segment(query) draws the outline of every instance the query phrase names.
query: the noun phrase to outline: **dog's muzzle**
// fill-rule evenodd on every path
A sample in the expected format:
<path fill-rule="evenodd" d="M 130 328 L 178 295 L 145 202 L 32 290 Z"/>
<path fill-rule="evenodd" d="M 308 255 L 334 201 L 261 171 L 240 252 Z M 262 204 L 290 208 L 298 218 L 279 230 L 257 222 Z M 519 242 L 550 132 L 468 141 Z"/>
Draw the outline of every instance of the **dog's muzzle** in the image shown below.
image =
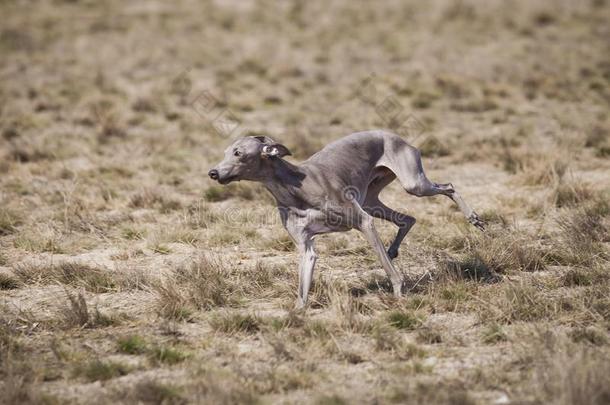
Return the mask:
<path fill-rule="evenodd" d="M 218 170 L 214 169 L 213 169 L 209 171 L 208 174 L 209 177 L 214 180 L 218 180 L 219 178 L 219 174 Z"/>

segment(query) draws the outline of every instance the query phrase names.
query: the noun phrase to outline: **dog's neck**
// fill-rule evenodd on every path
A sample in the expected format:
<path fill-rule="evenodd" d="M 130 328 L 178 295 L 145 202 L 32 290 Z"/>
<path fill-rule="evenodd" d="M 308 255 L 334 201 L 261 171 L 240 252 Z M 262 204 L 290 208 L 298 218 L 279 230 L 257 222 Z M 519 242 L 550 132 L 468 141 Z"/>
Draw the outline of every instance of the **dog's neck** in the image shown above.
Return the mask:
<path fill-rule="evenodd" d="M 269 175 L 262 182 L 275 198 L 279 205 L 287 205 L 292 204 L 302 184 L 303 179 L 306 177 L 306 172 L 300 167 L 277 157 L 275 158 L 270 158 L 268 163 Z"/>

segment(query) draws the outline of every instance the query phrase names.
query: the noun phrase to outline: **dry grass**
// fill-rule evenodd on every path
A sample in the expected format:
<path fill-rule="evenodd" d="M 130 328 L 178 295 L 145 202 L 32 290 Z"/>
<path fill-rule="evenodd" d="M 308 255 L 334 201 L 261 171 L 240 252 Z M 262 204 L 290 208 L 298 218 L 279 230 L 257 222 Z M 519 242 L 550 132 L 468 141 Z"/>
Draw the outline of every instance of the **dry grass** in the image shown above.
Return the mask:
<path fill-rule="evenodd" d="M 609 2 L 440 0 L 436 2 L 280 2 L 271 6 L 264 1 L 144 3 L 111 1 L 103 3 L 42 1 L 27 9 L 20 3 L 2 2 L 0 117 L 0 403 L 382 403 L 606 403 L 610 334 L 608 162 L 609 147 L 607 22 L 610 18 Z M 284 143 L 300 161 L 344 134 L 372 128 L 390 128 L 421 148 L 428 178 L 439 183 L 451 182 L 489 224 L 484 234 L 471 227 L 447 198 L 414 198 L 394 182 L 381 196 L 386 205 L 418 218 L 394 262 L 405 275 L 405 297 L 397 300 L 374 253 L 358 232 L 315 238 L 319 258 L 308 310 L 294 311 L 299 255 L 282 226 L 272 197 L 259 185 L 243 182 L 221 188 L 206 176 L 235 135 L 266 135 Z M 379 220 L 378 231 L 386 246 L 396 234 L 394 226 Z M 235 129 L 222 124 L 223 117 L 240 121 Z"/>
<path fill-rule="evenodd" d="M 475 271 L 479 267 L 479 274 L 473 278 L 486 278 L 495 273 L 503 274 L 518 271 L 537 271 L 544 270 L 545 266 L 544 252 L 535 238 L 527 234 L 521 229 L 510 227 L 506 229 L 496 230 L 491 229 L 483 234 L 471 237 L 468 243 L 466 258 L 466 264 L 470 263 Z"/>
<path fill-rule="evenodd" d="M 188 358 L 188 354 L 178 348 L 169 346 L 157 346 L 152 348 L 149 352 L 149 356 L 154 364 L 161 364 L 174 365 L 183 361 Z"/>
<path fill-rule="evenodd" d="M 142 380 L 132 389 L 128 389 L 120 398 L 127 398 L 131 401 L 136 401 L 140 403 L 163 404 L 182 404 L 187 401 L 180 395 L 180 390 L 171 384 L 163 383 L 150 380 Z"/>
<path fill-rule="evenodd" d="M 591 266 L 598 262 L 607 262 L 610 258 L 605 244 L 610 240 L 608 236 L 609 232 L 606 220 L 609 216 L 610 212 L 607 201 L 599 200 L 590 204 L 580 206 L 564 213 L 557 218 L 557 225 L 558 231 L 556 249 L 551 252 L 552 259 L 559 264 L 582 266 Z"/>
<path fill-rule="evenodd" d="M 57 283 L 83 289 L 90 292 L 97 293 L 116 291 L 140 289 L 148 285 L 149 281 L 144 273 L 138 270 L 124 269 L 115 271 L 74 262 L 64 262 L 57 264 L 44 265 L 34 264 L 21 264 L 13 267 L 13 272 L 20 281 L 25 284 L 52 284 Z"/>
<path fill-rule="evenodd" d="M 403 403 L 414 404 L 423 403 L 450 404 L 471 405 L 476 403 L 474 399 L 469 395 L 467 391 L 460 387 L 458 381 L 444 382 L 440 387 L 435 384 L 428 384 L 424 383 L 416 384 L 408 384 L 406 386 L 395 386 L 386 398 L 392 403 Z"/>
<path fill-rule="evenodd" d="M 609 364 L 607 354 L 603 350 L 579 347 L 562 336 L 549 331 L 539 331 L 533 336 L 534 348 L 521 353 L 521 361 L 531 372 L 534 384 L 523 388 L 539 401 L 547 403 L 570 404 L 580 403 L 601 404 L 606 403 L 610 396 L 606 379 Z"/>
<path fill-rule="evenodd" d="M 82 377 L 90 382 L 100 381 L 104 381 L 121 376 L 127 375 L 129 372 L 129 367 L 121 363 L 98 360 L 94 360 L 80 365 L 73 370 L 74 377 Z"/>
<path fill-rule="evenodd" d="M 482 320 L 503 323 L 549 321 L 555 321 L 561 323 L 586 325 L 607 321 L 610 309 L 610 302 L 602 297 L 610 291 L 606 283 L 574 291 L 568 293 L 563 289 L 548 290 L 542 284 L 519 283 L 508 283 L 500 287 L 502 291 L 494 291 L 488 290 L 478 298 L 476 305 Z"/>
<path fill-rule="evenodd" d="M 210 325 L 214 331 L 230 334 L 241 333 L 254 334 L 260 330 L 262 322 L 259 318 L 251 314 L 229 313 L 215 315 L 210 321 Z"/>
<path fill-rule="evenodd" d="M 547 253 L 539 239 L 524 229 L 514 226 L 506 225 L 499 220 L 499 224 L 493 224 L 483 233 L 469 233 L 433 240 L 433 247 L 454 251 L 456 255 L 440 255 L 436 257 L 438 277 L 447 277 L 454 279 L 492 280 L 499 274 L 508 274 L 523 271 L 531 272 L 544 270 L 547 262 Z"/>
<path fill-rule="evenodd" d="M 406 311 L 390 311 L 387 316 L 387 320 L 390 325 L 398 329 L 407 330 L 411 330 L 415 329 L 421 325 L 423 321 L 422 316 Z"/>
<path fill-rule="evenodd" d="M 137 335 L 132 335 L 120 338 L 117 343 L 117 348 L 120 352 L 128 354 L 141 354 L 146 352 L 148 346 L 145 340 L 141 337 Z"/>
<path fill-rule="evenodd" d="M 13 233 L 22 222 L 21 216 L 16 212 L 5 207 L 1 207 L 0 210 L 0 235 L 7 235 Z"/>
<path fill-rule="evenodd" d="M 260 185 L 259 187 L 249 184 L 240 183 L 236 184 L 232 184 L 226 187 L 218 186 L 212 186 L 206 189 L 204 193 L 204 198 L 209 202 L 214 202 L 223 201 L 232 198 L 242 199 L 247 201 L 252 200 L 256 197 L 260 197 Z"/>
<path fill-rule="evenodd" d="M 160 313 L 167 317 L 174 318 L 180 318 L 184 315 L 182 311 L 187 311 L 185 305 L 190 305 L 198 309 L 208 310 L 217 307 L 228 306 L 237 304 L 234 286 L 229 284 L 230 275 L 232 271 L 230 267 L 222 263 L 218 259 L 201 256 L 189 266 L 178 269 L 170 280 L 155 286 L 159 296 L 159 307 Z"/>
<path fill-rule="evenodd" d="M 489 344 L 494 344 L 500 342 L 506 341 L 508 339 L 506 334 L 503 328 L 500 324 L 494 323 L 490 323 L 482 333 L 481 338 L 482 342 Z"/>
<path fill-rule="evenodd" d="M 216 256 L 206 255 L 200 255 L 190 265 L 179 268 L 164 281 L 156 284 L 154 288 L 158 295 L 158 310 L 161 315 L 167 318 L 182 319 L 188 319 L 193 310 L 210 310 L 221 307 L 234 307 L 241 306 L 244 297 L 255 295 L 259 297 L 275 297 L 285 295 L 287 288 L 281 281 L 286 275 L 281 268 L 274 266 L 265 266 L 258 262 L 253 265 L 239 267 L 231 262 L 227 262 Z"/>
<path fill-rule="evenodd" d="M 191 386 L 187 387 L 193 397 L 199 398 L 203 401 L 213 403 L 230 403 L 253 404 L 259 402 L 259 395 L 256 394 L 253 389 L 246 385 L 233 373 L 224 369 L 218 369 L 207 366 L 195 369 L 192 381 L 194 382 Z"/>
<path fill-rule="evenodd" d="M 67 301 L 66 305 L 61 309 L 60 314 L 65 328 L 87 328 L 106 327 L 119 324 L 124 318 L 118 314 L 107 315 L 101 312 L 97 307 L 93 310 L 90 309 L 85 297 L 82 293 L 74 294 L 70 292 L 66 291 Z"/>
<path fill-rule="evenodd" d="M 7 290 L 19 288 L 20 284 L 20 283 L 16 278 L 11 275 L 3 273 L 0 273 L 0 290 Z"/>

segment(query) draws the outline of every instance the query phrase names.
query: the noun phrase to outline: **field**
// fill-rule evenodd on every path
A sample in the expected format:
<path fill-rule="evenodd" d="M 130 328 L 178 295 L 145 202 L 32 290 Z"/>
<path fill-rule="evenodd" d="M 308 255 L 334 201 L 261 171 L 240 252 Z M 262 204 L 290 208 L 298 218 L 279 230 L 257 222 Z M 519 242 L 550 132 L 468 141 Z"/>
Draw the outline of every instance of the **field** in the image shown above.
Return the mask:
<path fill-rule="evenodd" d="M 610 2 L 602 0 L 422 1 L 249 1 L 101 2 L 96 1 L 0 1 L 0 351 L 0 404 L 126 403 L 489 404 L 608 404 L 610 393 Z M 329 142 L 352 132 L 381 127 L 398 133 L 421 149 L 427 174 L 434 182 L 450 182 L 488 223 L 485 233 L 471 227 L 446 197 L 416 198 L 393 183 L 381 196 L 389 206 L 418 218 L 394 262 L 407 279 L 406 296 L 397 300 L 373 251 L 357 231 L 317 237 L 318 264 L 309 308 L 295 312 L 298 254 L 280 223 L 271 195 L 260 185 L 242 182 L 221 187 L 206 176 L 235 136 L 268 135 L 292 149 L 291 161 L 302 161 Z M 394 238 L 396 227 L 380 220 L 376 225 L 386 245 Z"/>

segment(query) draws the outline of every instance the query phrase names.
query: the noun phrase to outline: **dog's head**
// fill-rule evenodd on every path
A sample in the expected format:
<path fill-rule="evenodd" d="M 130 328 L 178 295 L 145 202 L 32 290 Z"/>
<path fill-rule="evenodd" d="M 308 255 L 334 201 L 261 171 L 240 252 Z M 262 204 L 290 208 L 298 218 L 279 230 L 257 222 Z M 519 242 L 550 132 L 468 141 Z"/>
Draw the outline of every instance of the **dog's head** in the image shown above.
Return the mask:
<path fill-rule="evenodd" d="M 290 151 L 285 146 L 274 141 L 270 138 L 265 136 L 250 136 L 238 139 L 226 149 L 224 159 L 208 172 L 209 177 L 217 181 L 221 184 L 227 184 L 233 181 L 246 180 L 259 181 L 265 178 L 265 164 L 271 159 L 281 158 L 284 156 L 291 155 Z"/>

